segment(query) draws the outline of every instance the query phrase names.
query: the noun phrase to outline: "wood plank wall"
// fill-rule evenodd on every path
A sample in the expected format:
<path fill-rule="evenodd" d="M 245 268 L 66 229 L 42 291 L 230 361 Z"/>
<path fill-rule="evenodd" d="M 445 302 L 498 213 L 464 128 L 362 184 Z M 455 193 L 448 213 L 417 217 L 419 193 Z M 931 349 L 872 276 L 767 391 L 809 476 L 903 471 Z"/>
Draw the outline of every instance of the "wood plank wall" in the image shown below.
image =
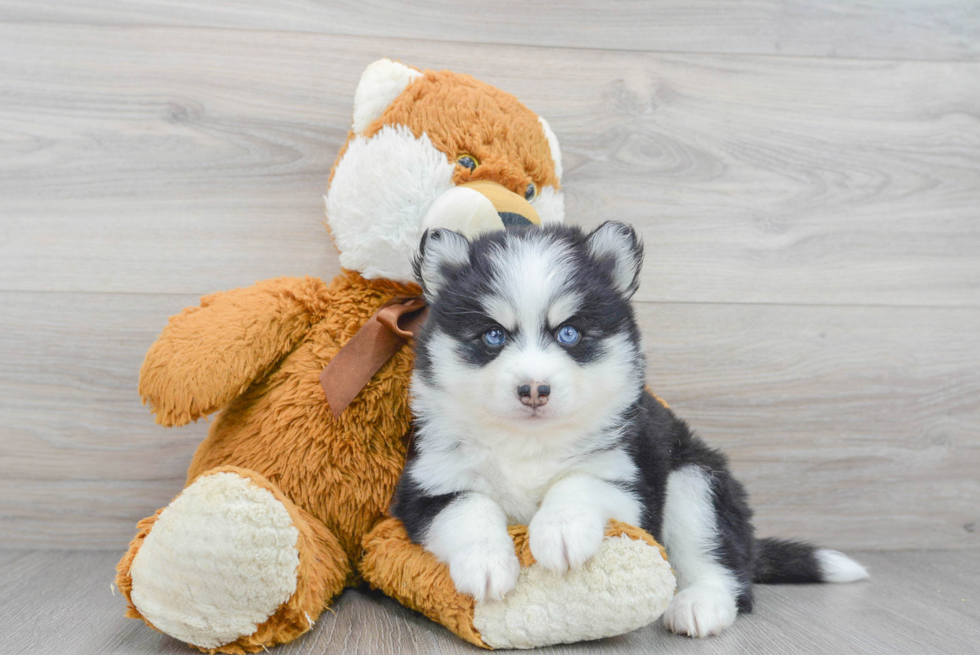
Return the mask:
<path fill-rule="evenodd" d="M 896 3 L 690 0 L 616 3 L 415 3 L 292 0 L 0 2 L 0 547 L 123 548 L 137 522 L 173 497 L 206 423 L 171 431 L 156 426 L 134 392 L 141 358 L 170 315 L 211 292 L 281 275 L 335 275 L 339 264 L 322 225 L 325 178 L 349 127 L 353 91 L 363 66 L 385 55 L 419 67 L 456 69 L 511 91 L 550 121 L 564 148 L 569 221 L 589 226 L 613 218 L 637 224 L 649 249 L 638 303 L 653 386 L 704 436 L 727 451 L 754 499 L 760 533 L 816 539 L 840 548 L 977 548 L 980 517 L 980 4 L 911 0 Z"/>

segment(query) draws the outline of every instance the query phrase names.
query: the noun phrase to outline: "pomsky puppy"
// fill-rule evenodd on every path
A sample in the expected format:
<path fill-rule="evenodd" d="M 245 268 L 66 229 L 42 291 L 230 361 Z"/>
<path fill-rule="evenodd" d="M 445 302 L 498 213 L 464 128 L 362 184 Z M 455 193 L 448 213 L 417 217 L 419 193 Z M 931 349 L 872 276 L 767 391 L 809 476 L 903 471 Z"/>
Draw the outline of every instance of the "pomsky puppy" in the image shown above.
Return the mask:
<path fill-rule="evenodd" d="M 516 228 L 481 236 L 471 243 L 450 230 L 429 230 L 423 237 L 414 267 L 431 310 L 417 342 L 416 366 L 411 389 L 415 423 L 412 447 L 391 508 L 413 539 L 447 564 L 457 589 L 479 600 L 501 598 L 514 586 L 520 569 L 507 525 L 528 523 L 531 553 L 542 566 L 560 573 L 583 565 L 599 550 L 610 518 L 642 527 L 665 546 L 680 589 L 663 617 L 673 632 L 702 637 L 720 632 L 753 606 L 752 582 L 845 582 L 867 577 L 864 567 L 841 553 L 795 542 L 755 538 L 745 489 L 729 472 L 725 455 L 709 447 L 645 389 L 645 362 L 640 333 L 629 300 L 636 290 L 644 252 L 634 230 L 623 223 L 607 222 L 589 234 L 575 227 Z"/>

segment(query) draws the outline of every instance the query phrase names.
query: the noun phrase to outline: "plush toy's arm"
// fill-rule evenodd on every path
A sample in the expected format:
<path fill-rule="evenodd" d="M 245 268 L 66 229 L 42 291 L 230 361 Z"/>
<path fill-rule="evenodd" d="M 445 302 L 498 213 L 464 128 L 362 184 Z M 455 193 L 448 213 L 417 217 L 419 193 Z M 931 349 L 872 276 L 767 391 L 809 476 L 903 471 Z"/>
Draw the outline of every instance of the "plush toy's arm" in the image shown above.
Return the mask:
<path fill-rule="evenodd" d="M 438 561 L 432 553 L 412 542 L 400 521 L 391 517 L 380 522 L 363 540 L 363 557 L 358 568 L 365 580 L 407 606 L 422 612 L 477 647 L 523 649 L 620 635 L 655 621 L 671 603 L 676 582 L 663 548 L 645 531 L 614 520 L 607 526 L 602 548 L 586 566 L 559 576 L 537 564 L 531 552 L 527 526 L 511 526 L 509 530 L 521 568 L 515 589 L 501 601 L 475 602 L 472 597 L 458 592 L 451 577 L 449 566 Z"/>
<path fill-rule="evenodd" d="M 140 372 L 139 391 L 144 403 L 149 403 L 158 423 L 167 426 L 183 425 L 217 410 L 245 391 L 253 382 L 261 378 L 295 345 L 316 318 L 315 307 L 322 302 L 325 285 L 320 279 L 309 278 L 280 278 L 202 298 L 200 307 L 188 308 L 172 318 L 157 341 L 149 349 Z"/>

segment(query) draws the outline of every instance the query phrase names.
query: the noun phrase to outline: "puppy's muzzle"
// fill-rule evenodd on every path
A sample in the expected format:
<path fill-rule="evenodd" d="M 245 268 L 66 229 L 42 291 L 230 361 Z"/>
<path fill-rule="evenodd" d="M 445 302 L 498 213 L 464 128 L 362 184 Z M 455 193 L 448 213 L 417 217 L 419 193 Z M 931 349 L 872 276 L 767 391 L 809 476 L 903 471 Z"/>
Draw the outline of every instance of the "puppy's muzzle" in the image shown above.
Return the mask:
<path fill-rule="evenodd" d="M 548 401 L 550 394 L 550 386 L 546 384 L 541 384 L 535 383 L 520 385 L 517 391 L 521 402 L 529 407 L 536 408 L 545 405 Z"/>

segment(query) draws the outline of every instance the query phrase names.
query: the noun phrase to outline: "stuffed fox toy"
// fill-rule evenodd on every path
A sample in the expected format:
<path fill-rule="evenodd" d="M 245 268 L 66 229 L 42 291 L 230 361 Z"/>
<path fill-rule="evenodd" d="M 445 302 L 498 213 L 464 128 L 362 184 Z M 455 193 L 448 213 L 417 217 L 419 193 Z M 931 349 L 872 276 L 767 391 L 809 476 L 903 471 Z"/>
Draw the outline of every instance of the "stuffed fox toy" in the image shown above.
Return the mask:
<path fill-rule="evenodd" d="M 480 603 L 456 592 L 446 566 L 410 541 L 400 523 L 385 514 L 406 458 L 411 426 L 408 392 L 413 356 L 398 318 L 387 328 L 377 326 L 387 307 L 410 305 L 420 292 L 412 277 L 412 258 L 424 229 L 444 226 L 469 236 L 515 224 L 563 222 L 561 152 L 548 124 L 508 94 L 461 74 L 416 70 L 385 59 L 368 66 L 356 90 L 351 133 L 334 166 L 326 198 L 327 222 L 344 270 L 330 283 L 314 278 L 281 278 L 203 298 L 201 304 L 173 317 L 147 355 L 140 374 L 140 394 L 163 426 L 179 426 L 221 410 L 191 462 L 185 489 L 168 505 L 143 521 L 118 567 L 117 584 L 128 601 L 128 615 L 206 652 L 251 653 L 305 634 L 344 587 L 368 582 L 480 647 L 528 647 L 615 635 L 646 625 L 665 611 L 675 584 L 663 551 L 649 535 L 632 526 L 610 524 L 603 548 L 585 567 L 561 577 L 537 569 L 529 550 L 524 526 L 510 529 L 523 567 L 516 589 L 502 601 Z"/>

